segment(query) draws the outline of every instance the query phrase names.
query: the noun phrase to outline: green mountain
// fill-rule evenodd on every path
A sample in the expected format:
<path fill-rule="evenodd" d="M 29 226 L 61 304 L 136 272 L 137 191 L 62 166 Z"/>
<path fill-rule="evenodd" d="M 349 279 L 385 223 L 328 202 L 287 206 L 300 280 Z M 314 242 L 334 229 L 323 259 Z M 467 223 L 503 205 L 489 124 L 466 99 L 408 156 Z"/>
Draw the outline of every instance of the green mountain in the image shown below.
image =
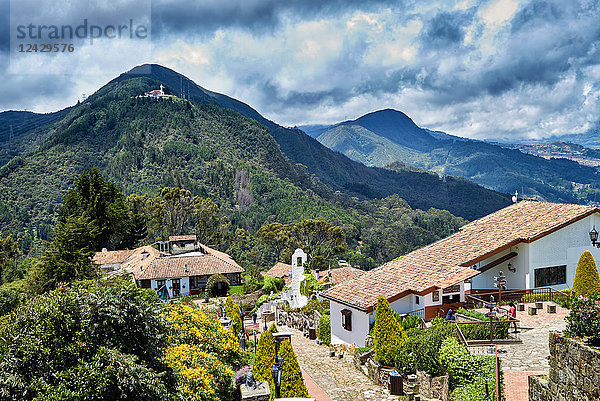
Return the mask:
<path fill-rule="evenodd" d="M 562 159 L 547 159 L 523 153 L 519 150 L 505 148 L 489 143 L 461 138 L 439 132 L 433 132 L 419 127 L 407 116 L 399 111 L 387 109 L 370 113 L 357 119 L 337 124 L 322 132 L 316 139 L 324 145 L 366 165 L 383 167 L 399 162 L 436 172 L 441 175 L 445 174 L 464 177 L 488 188 L 507 193 L 512 193 L 516 190 L 527 196 L 550 201 L 569 202 L 583 202 L 593 200 L 600 188 L 600 177 L 594 168 L 583 166 L 573 161 Z"/>
<path fill-rule="evenodd" d="M 189 81 L 182 93 L 184 77 L 163 67 L 151 66 L 153 78 L 140 74 L 124 74 L 104 86 L 84 102 L 60 113 L 54 122 L 37 126 L 19 135 L 18 140 L 0 143 L 0 151 L 11 148 L 16 154 L 0 167 L 0 232 L 20 232 L 27 230 L 42 238 L 48 238 L 56 217 L 55 213 L 65 193 L 84 169 L 97 166 L 105 177 L 119 185 L 128 194 L 134 193 L 155 195 L 161 187 L 177 186 L 189 189 L 194 194 L 213 199 L 228 216 L 234 225 L 254 231 L 266 222 L 295 222 L 309 218 L 323 218 L 358 230 L 373 223 L 374 216 L 388 206 L 398 217 L 395 223 L 421 230 L 419 234 L 404 234 L 413 246 L 436 239 L 438 233 L 430 231 L 437 224 L 456 226 L 453 216 L 436 213 L 430 216 L 415 215 L 410 209 L 447 209 L 457 215 L 471 219 L 488 213 L 508 204 L 508 196 L 486 189 L 460 178 L 441 179 L 435 174 L 402 167 L 398 172 L 379 168 L 369 168 L 325 147 L 299 130 L 289 130 L 266 121 L 248 106 L 231 98 L 207 91 Z M 162 82 L 167 92 L 180 97 L 159 100 L 137 96 L 158 87 Z M 383 202 L 363 203 L 365 199 L 392 195 L 397 198 Z M 298 163 L 308 158 L 321 168 L 314 170 Z M 301 157 L 298 151 L 284 151 L 290 147 L 308 152 Z M 233 108 L 237 108 L 257 119 L 247 118 Z M 419 223 L 434 220 L 442 223 Z"/>

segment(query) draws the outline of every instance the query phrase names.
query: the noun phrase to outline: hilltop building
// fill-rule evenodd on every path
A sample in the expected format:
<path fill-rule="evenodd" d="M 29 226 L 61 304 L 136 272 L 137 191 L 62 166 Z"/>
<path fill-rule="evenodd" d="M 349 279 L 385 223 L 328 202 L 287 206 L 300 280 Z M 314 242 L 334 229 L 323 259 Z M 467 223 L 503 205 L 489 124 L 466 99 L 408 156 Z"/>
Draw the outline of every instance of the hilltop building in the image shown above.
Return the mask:
<path fill-rule="evenodd" d="M 391 308 L 401 314 L 417 314 L 427 320 L 463 305 L 468 295 L 498 292 L 494 287 L 495 278 L 501 270 L 506 277 L 506 286 L 508 290 L 534 291 L 540 288 L 565 289 L 572 286 L 579 257 L 586 250 L 591 251 L 595 258 L 600 257 L 600 250 L 592 244 L 590 238 L 596 226 L 600 227 L 600 209 L 592 206 L 525 201 L 521 201 L 463 226 L 457 233 L 387 263 L 358 277 L 337 285 L 322 293 L 322 297 L 330 301 L 332 343 L 352 343 L 362 347 L 370 326 L 374 321 L 374 308 L 379 296 L 386 298 L 390 303 Z"/>
<path fill-rule="evenodd" d="M 150 246 L 145 246 L 129 251 L 104 251 L 96 253 L 93 259 L 105 272 L 120 273 L 131 273 L 136 284 L 142 288 L 150 288 L 156 291 L 164 298 L 175 298 L 186 295 L 194 295 L 205 289 L 208 278 L 214 274 L 221 274 L 227 277 L 232 285 L 237 285 L 241 283 L 241 273 L 245 271 L 229 255 L 215 250 L 198 242 L 195 235 L 169 237 L 169 241 L 162 241 Z"/>

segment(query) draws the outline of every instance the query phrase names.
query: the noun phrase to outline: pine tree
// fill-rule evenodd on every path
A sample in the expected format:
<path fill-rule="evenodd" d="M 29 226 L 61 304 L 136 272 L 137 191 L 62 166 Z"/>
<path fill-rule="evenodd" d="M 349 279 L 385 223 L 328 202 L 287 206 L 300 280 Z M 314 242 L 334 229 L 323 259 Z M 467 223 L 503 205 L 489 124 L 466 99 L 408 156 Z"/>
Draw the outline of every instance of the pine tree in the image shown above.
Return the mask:
<path fill-rule="evenodd" d="M 600 296 L 600 280 L 596 264 L 592 255 L 589 251 L 585 251 L 581 256 L 578 262 L 573 287 L 573 291 L 577 294 L 583 294 L 594 297 Z"/>
<path fill-rule="evenodd" d="M 375 314 L 374 338 L 375 346 L 375 359 L 382 364 L 390 366 L 394 364 L 394 350 L 406 341 L 407 336 L 402 327 L 395 317 L 387 300 L 383 297 L 379 297 L 376 307 Z"/>
<path fill-rule="evenodd" d="M 281 398 L 307 398 L 309 395 L 302 377 L 302 372 L 292 347 L 290 341 L 282 341 L 279 350 L 279 354 L 283 359 L 283 370 L 281 376 L 281 385 L 280 392 Z"/>

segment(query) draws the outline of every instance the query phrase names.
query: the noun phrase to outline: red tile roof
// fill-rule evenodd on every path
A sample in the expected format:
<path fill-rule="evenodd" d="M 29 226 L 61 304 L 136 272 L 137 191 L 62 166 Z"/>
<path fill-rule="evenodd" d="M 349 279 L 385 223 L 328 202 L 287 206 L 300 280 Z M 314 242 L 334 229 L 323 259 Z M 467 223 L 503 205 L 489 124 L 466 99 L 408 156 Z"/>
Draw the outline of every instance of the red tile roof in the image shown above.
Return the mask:
<path fill-rule="evenodd" d="M 365 273 L 365 271 L 348 266 L 344 267 L 334 268 L 330 270 L 319 271 L 319 280 L 328 282 L 332 284 L 332 285 L 336 285 L 354 278 L 359 276 Z M 329 278 L 329 272 L 331 273 Z"/>
<path fill-rule="evenodd" d="M 232 264 L 212 254 L 193 253 L 196 255 L 190 256 L 164 257 L 155 258 L 149 266 L 141 272 L 137 280 L 150 279 L 197 276 L 202 275 L 224 274 L 233 273 L 241 273 L 245 270 L 236 263 Z"/>
<path fill-rule="evenodd" d="M 292 266 L 289 264 L 278 262 L 272 268 L 265 272 L 261 272 L 261 275 L 270 277 L 275 278 L 283 278 L 288 276 L 291 274 L 291 270 Z"/>
<path fill-rule="evenodd" d="M 461 281 L 478 273 L 469 267 L 521 242 L 532 242 L 559 229 L 594 213 L 600 212 L 598 208 L 590 206 L 526 201 L 522 201 L 465 225 L 456 233 L 446 238 L 391 261 L 354 279 L 333 287 L 323 293 L 324 297 L 371 311 L 380 295 L 389 300 L 395 300 L 408 293 L 426 293 L 436 288 L 443 288 Z"/>
<path fill-rule="evenodd" d="M 100 265 L 111 264 L 121 264 L 128 258 L 133 254 L 134 250 L 116 250 L 112 251 L 108 251 L 98 252 L 93 256 L 92 260 L 96 263 Z"/>

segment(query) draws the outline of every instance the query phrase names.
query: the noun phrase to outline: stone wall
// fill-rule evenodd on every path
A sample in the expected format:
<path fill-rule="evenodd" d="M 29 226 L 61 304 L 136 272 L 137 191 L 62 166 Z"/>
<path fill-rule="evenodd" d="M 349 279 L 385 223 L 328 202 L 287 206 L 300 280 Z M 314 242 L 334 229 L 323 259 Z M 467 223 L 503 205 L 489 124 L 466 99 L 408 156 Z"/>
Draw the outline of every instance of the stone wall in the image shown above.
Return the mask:
<path fill-rule="evenodd" d="M 529 376 L 529 401 L 585 401 L 600 400 L 600 351 L 591 348 L 579 341 L 565 337 L 561 333 L 551 332 L 549 338 L 550 357 L 549 362 L 550 367 L 548 377 L 542 376 Z"/>
<path fill-rule="evenodd" d="M 321 316 L 318 311 L 314 311 L 312 315 L 306 315 L 302 313 L 298 312 L 286 312 L 278 309 L 277 314 L 277 326 L 283 326 L 283 325 L 297 329 L 303 332 L 309 333 L 308 332 L 309 327 L 317 328 Z"/>
<path fill-rule="evenodd" d="M 433 398 L 438 399 L 442 401 L 449 401 L 449 377 L 448 375 L 433 377 L 424 372 L 417 371 L 417 382 L 419 390 L 419 395 L 429 398 Z"/>

